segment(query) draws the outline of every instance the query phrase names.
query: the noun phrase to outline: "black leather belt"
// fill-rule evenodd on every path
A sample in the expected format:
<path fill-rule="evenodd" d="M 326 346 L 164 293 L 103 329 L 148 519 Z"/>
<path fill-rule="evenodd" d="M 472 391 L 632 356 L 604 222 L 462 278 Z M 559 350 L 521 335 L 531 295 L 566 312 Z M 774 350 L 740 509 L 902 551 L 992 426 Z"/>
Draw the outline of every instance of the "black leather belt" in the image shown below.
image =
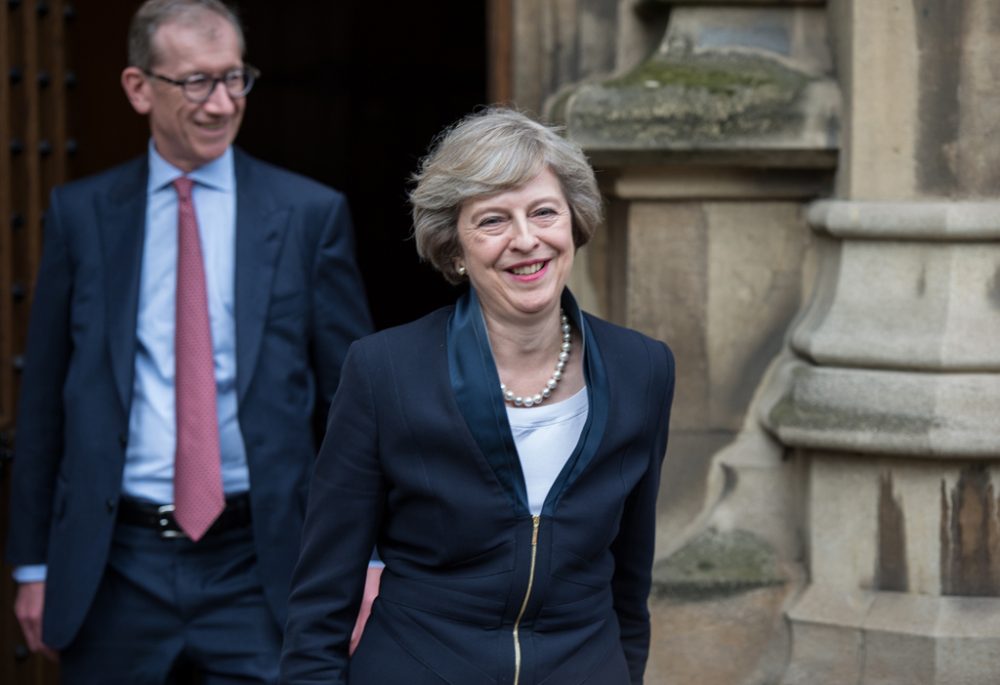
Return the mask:
<path fill-rule="evenodd" d="M 159 532 L 161 538 L 187 538 L 186 534 L 178 525 L 173 514 L 173 505 L 158 505 L 122 496 L 119 505 L 117 520 L 124 524 L 151 528 Z M 206 537 L 235 529 L 248 527 L 251 522 L 250 498 L 247 492 L 227 497 L 225 508 L 206 533 Z"/>

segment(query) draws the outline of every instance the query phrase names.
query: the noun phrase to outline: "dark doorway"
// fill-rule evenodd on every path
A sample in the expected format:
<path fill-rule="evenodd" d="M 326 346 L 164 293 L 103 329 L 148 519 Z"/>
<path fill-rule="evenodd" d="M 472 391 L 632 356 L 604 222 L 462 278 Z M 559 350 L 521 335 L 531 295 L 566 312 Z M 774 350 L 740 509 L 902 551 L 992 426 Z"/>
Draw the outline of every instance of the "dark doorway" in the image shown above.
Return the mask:
<path fill-rule="evenodd" d="M 248 60 L 264 74 L 252 95 L 238 144 L 254 155 L 343 190 L 350 201 L 357 230 L 359 258 L 376 327 L 382 328 L 410 320 L 454 300 L 457 293 L 415 255 L 406 200 L 407 180 L 436 132 L 486 100 L 489 47 L 487 36 L 487 0 L 446 0 L 439 2 L 340 0 L 321 2 L 301 0 L 244 0 L 236 2 L 247 29 Z M 65 23 L 65 38 L 45 45 L 45 53 L 65 75 L 67 151 L 66 176 L 72 180 L 96 172 L 144 152 L 148 136 L 147 124 L 130 109 L 119 85 L 119 75 L 126 62 L 126 34 L 129 18 L 142 0 L 107 0 L 89 3 L 31 3 L 31 12 Z M 11 584 L 0 595 L 0 682 L 16 685 L 38 685 L 56 681 L 55 669 L 27 653 L 11 612 Z M 8 524 L 4 462 L 11 423 L 0 423 L 0 543 Z M 37 203 L 44 202 L 47 186 L 40 190 Z M 10 568 L 0 564 L 0 572 L 9 578 Z M 17 328 L 14 339 L 23 340 L 23 330 Z M 9 28 L 21 38 L 19 24 Z"/>
<path fill-rule="evenodd" d="M 344 191 L 349 200 L 357 232 L 359 258 L 376 327 L 381 328 L 411 320 L 455 298 L 457 292 L 417 258 L 412 240 L 406 197 L 409 178 L 434 135 L 450 123 L 487 101 L 488 46 L 487 33 L 487 0 L 448 0 L 425 4 L 408 0 L 371 1 L 243 0 L 236 4 L 246 29 L 247 60 L 261 70 L 262 76 L 251 95 L 238 144 L 257 157 L 303 174 Z M 142 153 L 148 134 L 144 121 L 130 110 L 118 84 L 118 74 L 124 66 L 127 22 L 140 0 L 110 0 L 101 13 L 76 12 L 73 43 L 79 86 L 71 104 L 72 128 L 80 149 L 70 168 L 76 178 Z"/>
<path fill-rule="evenodd" d="M 403 0 L 391 2 L 274 2 L 270 0 L 244 0 L 240 7 L 247 29 L 248 59 L 264 73 L 250 106 L 238 144 L 261 158 L 298 171 L 344 191 L 349 198 L 357 229 L 359 257 L 373 314 L 379 328 L 408 321 L 454 299 L 455 291 L 427 266 L 418 261 L 410 234 L 410 222 L 406 199 L 407 181 L 434 135 L 447 124 L 485 102 L 487 69 L 486 2 L 455 0 L 427 4 Z"/>

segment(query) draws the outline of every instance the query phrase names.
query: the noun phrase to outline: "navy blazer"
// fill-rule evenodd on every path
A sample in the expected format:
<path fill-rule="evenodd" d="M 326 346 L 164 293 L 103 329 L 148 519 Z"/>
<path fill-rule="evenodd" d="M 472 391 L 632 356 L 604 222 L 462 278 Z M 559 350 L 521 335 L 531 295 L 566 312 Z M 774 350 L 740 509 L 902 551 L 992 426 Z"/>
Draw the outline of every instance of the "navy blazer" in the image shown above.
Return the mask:
<path fill-rule="evenodd" d="M 548 494 L 540 516 L 532 516 L 478 305 L 470 292 L 455 307 L 441 310 L 413 323 L 378 333 L 354 344 L 348 354 L 310 490 L 302 550 L 293 581 L 282 667 L 282 683 L 482 685 L 500 683 L 563 685 L 642 683 L 649 642 L 648 597 L 653 556 L 656 500 L 674 385 L 673 356 L 665 344 L 578 312 L 567 292 L 563 304 L 584 336 L 589 412 L 579 443 Z M 349 660 L 346 649 L 362 592 L 365 555 L 374 543 L 385 565 L 380 592 L 356 653 Z"/>
<path fill-rule="evenodd" d="M 119 501 L 133 385 L 139 283 L 144 237 L 148 162 L 145 156 L 105 172 L 53 190 L 46 217 L 44 249 L 34 296 L 19 409 L 12 488 L 8 559 L 13 565 L 48 563 L 43 639 L 51 648 L 62 649 L 73 639 L 94 596 L 106 564 Z M 282 625 L 315 451 L 313 412 L 324 414 L 339 382 L 339 370 L 349 343 L 373 329 L 355 261 L 353 231 L 345 198 L 328 187 L 261 162 L 235 149 L 236 209 L 235 310 L 239 421 L 247 453 L 254 532 L 261 583 L 277 621 Z"/>

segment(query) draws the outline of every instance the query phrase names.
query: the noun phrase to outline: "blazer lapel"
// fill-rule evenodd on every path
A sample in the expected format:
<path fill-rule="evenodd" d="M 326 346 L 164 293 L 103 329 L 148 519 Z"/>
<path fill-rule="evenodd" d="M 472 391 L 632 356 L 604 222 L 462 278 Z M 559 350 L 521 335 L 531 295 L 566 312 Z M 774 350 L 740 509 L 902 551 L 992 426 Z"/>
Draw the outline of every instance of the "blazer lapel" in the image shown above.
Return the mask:
<path fill-rule="evenodd" d="M 449 319 L 447 335 L 449 378 L 459 408 L 470 431 L 496 476 L 510 497 L 516 512 L 521 516 L 529 513 L 526 485 L 508 420 L 504 401 L 499 391 L 499 380 L 476 293 L 471 287 L 458 301 Z M 577 444 L 547 495 L 542 513 L 551 516 L 563 494 L 589 465 L 598 452 L 607 427 L 609 392 L 604 362 L 590 326 L 568 289 L 563 292 L 561 305 L 583 336 L 584 373 L 588 390 L 588 417 Z"/>
<path fill-rule="evenodd" d="M 500 384 L 475 289 L 470 288 L 457 302 L 448 321 L 447 338 L 449 378 L 458 407 L 464 418 L 468 428 L 501 485 L 510 498 L 517 515 L 529 515 L 527 490 L 503 401 L 498 389 Z"/>
<path fill-rule="evenodd" d="M 114 381 L 125 412 L 130 407 L 136 346 L 136 327 L 141 268 L 145 230 L 146 188 L 148 173 L 148 162 L 145 156 L 123 169 L 121 181 L 103 198 L 98 208 L 98 224 L 103 248 L 107 312 L 108 342 Z"/>
<path fill-rule="evenodd" d="M 267 314 L 271 289 L 282 233 L 287 223 L 289 211 L 287 207 L 276 207 L 265 185 L 255 178 L 253 162 L 238 150 L 234 149 L 237 191 L 235 290 L 237 366 L 237 401 L 242 401 L 249 386 L 259 351 Z"/>
<path fill-rule="evenodd" d="M 588 389 L 588 416 L 577 446 L 553 484 L 546 499 L 543 512 L 550 513 L 556 508 L 563 493 L 580 477 L 600 451 L 600 447 L 606 434 L 610 403 L 610 391 L 605 362 L 588 319 L 579 309 L 577 304 L 567 289 L 561 301 L 567 314 L 580 330 L 584 357 L 584 372 Z"/>

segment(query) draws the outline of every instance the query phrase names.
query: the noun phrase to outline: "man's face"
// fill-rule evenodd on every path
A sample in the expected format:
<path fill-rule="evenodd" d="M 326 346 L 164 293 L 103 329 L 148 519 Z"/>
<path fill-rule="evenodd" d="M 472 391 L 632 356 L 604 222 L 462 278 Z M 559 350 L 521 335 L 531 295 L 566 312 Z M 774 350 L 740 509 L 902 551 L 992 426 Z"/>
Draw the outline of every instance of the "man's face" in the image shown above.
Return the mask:
<path fill-rule="evenodd" d="M 216 84 L 208 100 L 198 105 L 186 99 L 180 87 L 149 76 L 134 66 L 123 71 L 122 83 L 133 106 L 139 114 L 149 114 L 152 137 L 157 150 L 167 161 L 186 172 L 197 168 L 221 156 L 237 136 L 245 107 L 245 98 L 232 99 L 221 82 Z M 234 28 L 223 18 L 207 12 L 196 25 L 175 22 L 162 25 L 153 36 L 155 62 L 150 71 L 162 76 L 179 81 L 194 74 L 203 74 L 213 78 L 243 67 L 239 37 Z"/>

